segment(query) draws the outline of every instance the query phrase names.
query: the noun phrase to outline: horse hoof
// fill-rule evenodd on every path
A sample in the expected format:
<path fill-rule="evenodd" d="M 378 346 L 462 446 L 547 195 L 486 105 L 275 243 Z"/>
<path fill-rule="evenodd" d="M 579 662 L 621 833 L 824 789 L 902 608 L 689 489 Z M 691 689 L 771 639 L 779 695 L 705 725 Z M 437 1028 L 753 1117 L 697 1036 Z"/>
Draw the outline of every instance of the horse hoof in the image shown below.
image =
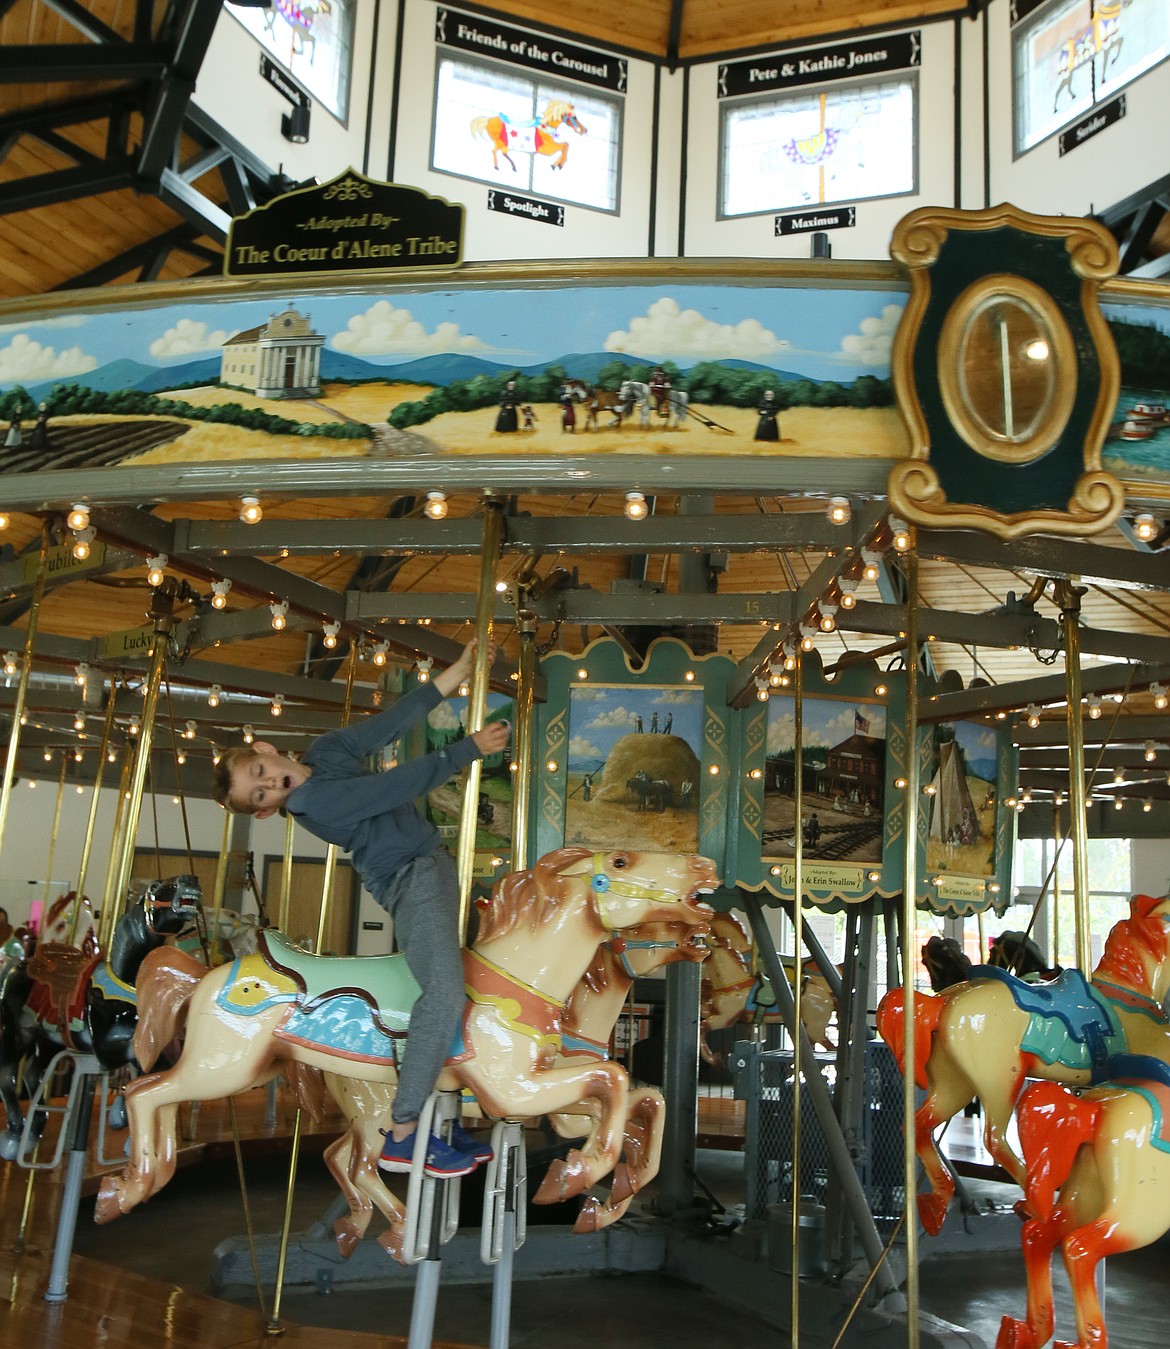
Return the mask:
<path fill-rule="evenodd" d="M 107 1121 L 110 1128 L 117 1131 L 126 1130 L 128 1123 L 127 1109 L 124 1096 L 119 1095 L 110 1105 L 107 1116 Z"/>
<path fill-rule="evenodd" d="M 345 1259 L 349 1259 L 361 1239 L 361 1236 L 352 1220 L 347 1217 L 337 1220 L 334 1224 L 335 1239 L 340 1255 Z"/>
<path fill-rule="evenodd" d="M 9 1161 L 15 1160 L 18 1154 L 21 1138 L 21 1132 L 5 1131 L 0 1137 L 0 1160 Z"/>
<path fill-rule="evenodd" d="M 562 1174 L 565 1168 L 565 1161 L 558 1159 L 552 1162 L 539 1188 L 533 1198 L 533 1202 L 539 1204 L 549 1204 L 559 1202 L 565 1197 L 562 1191 Z"/>
<path fill-rule="evenodd" d="M 932 1236 L 937 1236 L 941 1230 L 945 1218 L 948 1205 L 946 1201 L 933 1193 L 919 1194 L 917 1202 L 919 1218 L 926 1232 Z"/>
<path fill-rule="evenodd" d="M 1036 1349 L 1036 1342 L 1026 1322 L 1006 1316 L 1002 1318 L 1001 1325 L 996 1341 L 995 1349 Z"/>
<path fill-rule="evenodd" d="M 599 1227 L 599 1217 L 601 1206 L 597 1199 L 590 1195 L 584 1202 L 572 1229 L 575 1234 L 584 1234 L 596 1232 Z"/>
<path fill-rule="evenodd" d="M 403 1243 L 404 1231 L 401 1225 L 392 1225 L 383 1232 L 377 1239 L 379 1245 L 398 1263 L 405 1265 Z"/>
<path fill-rule="evenodd" d="M 614 1168 L 610 1197 L 610 1202 L 620 1202 L 630 1198 L 636 1191 L 638 1187 L 630 1170 L 623 1162 Z"/>
<path fill-rule="evenodd" d="M 95 1206 L 95 1224 L 102 1225 L 108 1223 L 121 1216 L 123 1212 L 120 1201 L 120 1189 L 115 1178 L 108 1175 L 101 1184 Z"/>

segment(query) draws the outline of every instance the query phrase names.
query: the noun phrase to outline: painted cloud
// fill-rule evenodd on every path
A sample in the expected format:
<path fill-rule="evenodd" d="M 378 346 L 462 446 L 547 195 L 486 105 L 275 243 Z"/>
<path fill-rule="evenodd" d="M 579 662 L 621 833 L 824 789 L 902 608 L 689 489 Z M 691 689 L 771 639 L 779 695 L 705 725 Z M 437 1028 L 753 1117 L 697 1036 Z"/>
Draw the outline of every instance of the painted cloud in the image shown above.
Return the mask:
<path fill-rule="evenodd" d="M 223 330 L 209 330 L 205 323 L 183 317 L 160 337 L 151 343 L 149 348 L 151 355 L 160 360 L 185 358 L 208 352 L 218 352 L 231 335 Z"/>
<path fill-rule="evenodd" d="M 414 319 L 410 310 L 398 308 L 388 301 L 379 300 L 363 313 L 350 318 L 344 331 L 334 334 L 331 341 L 335 349 L 360 356 L 401 355 L 422 356 L 455 352 L 485 352 L 491 349 L 477 337 L 461 333 L 458 325 L 450 322 L 439 323 L 432 333 Z"/>
<path fill-rule="evenodd" d="M 32 383 L 84 374 L 95 369 L 99 362 L 76 345 L 58 353 L 53 347 L 43 345 L 24 333 L 16 333 L 7 347 L 0 348 L 0 383 Z"/>
<path fill-rule="evenodd" d="M 616 331 L 607 336 L 605 350 L 643 357 L 666 356 L 699 360 L 736 359 L 759 360 L 787 349 L 791 345 L 784 339 L 779 338 L 756 319 L 745 319 L 736 324 L 719 324 L 693 309 L 681 309 L 676 299 L 664 296 L 650 304 L 647 314 L 630 320 L 628 331 Z"/>
<path fill-rule="evenodd" d="M 888 303 L 882 310 L 880 316 L 862 320 L 859 333 L 844 336 L 841 345 L 841 352 L 851 360 L 873 366 L 889 365 L 892 340 L 903 312 L 902 306 Z"/>

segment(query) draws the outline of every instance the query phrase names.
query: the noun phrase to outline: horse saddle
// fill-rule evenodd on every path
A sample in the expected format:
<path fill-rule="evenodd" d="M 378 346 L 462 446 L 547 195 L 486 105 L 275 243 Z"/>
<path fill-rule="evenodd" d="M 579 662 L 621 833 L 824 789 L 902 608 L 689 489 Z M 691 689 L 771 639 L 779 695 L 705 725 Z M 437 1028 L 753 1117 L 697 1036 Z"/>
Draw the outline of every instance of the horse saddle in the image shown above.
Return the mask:
<path fill-rule="evenodd" d="M 1090 1072 L 1094 1083 L 1103 1079 L 1111 1053 L 1125 1050 L 1125 1036 L 1115 1012 L 1105 997 L 1098 993 L 1079 970 L 1067 970 L 1054 981 L 1038 984 L 1029 983 L 996 966 L 982 965 L 972 968 L 970 979 L 995 979 L 1007 985 L 1017 1006 L 1031 1017 L 1020 1048 L 1038 1057 L 1048 1064 L 1059 1063 L 1071 1069 Z"/>
<path fill-rule="evenodd" d="M 329 957 L 308 953 L 271 928 L 259 933 L 259 951 L 234 962 L 238 968 L 218 996 L 225 1009 L 243 1015 L 264 1011 L 281 1002 L 290 1004 L 290 1014 L 274 1033 L 281 1038 L 355 1060 L 391 1064 L 397 1060 L 395 1041 L 404 1037 L 409 1026 L 411 1008 L 421 992 L 402 955 L 363 957 Z"/>
<path fill-rule="evenodd" d="M 26 1005 L 38 1018 L 51 1025 L 65 1026 L 82 1021 L 86 1002 L 86 993 L 92 973 L 103 960 L 102 955 L 88 955 L 75 946 L 52 942 L 40 944 L 25 968 L 33 982 Z"/>

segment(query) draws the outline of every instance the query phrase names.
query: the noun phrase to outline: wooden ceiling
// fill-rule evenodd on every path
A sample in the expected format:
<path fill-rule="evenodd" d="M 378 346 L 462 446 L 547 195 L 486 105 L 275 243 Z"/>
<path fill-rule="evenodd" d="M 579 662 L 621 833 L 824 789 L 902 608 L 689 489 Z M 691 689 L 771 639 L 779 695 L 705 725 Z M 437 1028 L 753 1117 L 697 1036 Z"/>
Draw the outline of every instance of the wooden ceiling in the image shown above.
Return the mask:
<path fill-rule="evenodd" d="M 84 286 L 176 280 L 219 272 L 224 221 L 290 186 L 190 106 L 187 98 L 221 9 L 219 0 L 0 0 L 0 299 Z M 152 497 L 153 508 L 126 502 L 95 513 L 100 535 L 123 563 L 97 576 L 51 587 L 38 616 L 41 638 L 29 745 L 65 743 L 70 734 L 68 676 L 87 643 L 143 624 L 150 599 L 142 559 L 150 552 L 171 551 L 170 573 L 197 598 L 180 606 L 183 618 L 205 608 L 211 576 L 235 576 L 227 618 L 194 627 L 174 716 L 199 718 L 209 743 L 226 743 L 276 689 L 288 689 L 290 734 L 301 735 L 337 720 L 337 663 L 320 645 L 320 619 L 358 594 L 433 597 L 438 617 L 374 625 L 402 662 L 410 650 L 445 652 L 469 634 L 466 622 L 442 615 L 451 598 L 475 595 L 480 567 L 475 551 L 394 553 L 387 549 L 228 555 L 183 554 L 174 522 L 230 523 L 238 504 L 239 483 L 196 500 Z M 1059 735 L 1061 659 L 1054 657 L 1057 614 L 1049 589 L 1028 609 L 1019 605 L 1045 567 L 1043 553 L 1020 547 L 957 549 L 953 539 L 937 554 L 924 547 L 920 576 L 922 602 L 939 617 L 932 664 L 957 689 L 970 682 L 1013 686 L 1001 695 L 978 691 L 951 705 L 957 714 L 1024 704 L 1014 688 L 1035 689 Z M 711 529 L 703 548 L 600 549 L 538 559 L 539 575 L 575 568 L 569 582 L 603 596 L 629 590 L 664 593 L 652 621 L 665 629 L 685 558 L 700 553 L 716 598 L 779 596 L 807 605 L 848 554 L 832 557 L 821 526 L 823 495 L 744 493 L 709 498 Z M 562 28 L 588 40 L 676 64 L 893 23 L 925 21 L 968 11 L 953 0 L 906 0 L 878 5 L 857 0 L 751 0 L 714 4 L 683 0 L 602 0 L 564 13 Z M 1103 690 L 1131 688 L 1113 739 L 1145 741 L 1153 708 L 1147 685 L 1170 669 L 1170 609 L 1162 560 L 1121 529 L 1078 551 L 1063 546 L 1054 553 L 1073 574 L 1097 576 L 1085 593 L 1083 621 L 1104 661 L 1089 664 L 1086 679 Z M 421 490 L 356 497 L 338 491 L 265 500 L 267 520 L 284 522 L 291 540 L 301 527 L 397 519 L 410 528 L 419 522 Z M 19 559 L 38 550 L 43 527 L 58 534 L 72 487 L 14 510 L 5 545 L 9 600 L 0 616 L 2 640 L 21 645 L 30 587 L 14 579 Z M 898 663 L 897 567 L 882 587 L 864 582 L 857 593 L 872 627 L 850 626 L 817 640 L 826 666 L 861 651 L 883 651 L 882 666 Z M 595 521 L 599 530 L 621 519 L 624 496 L 612 486 L 593 495 L 546 489 L 506 498 L 515 518 Z M 808 539 L 766 549 L 719 548 L 718 530 L 759 515 L 798 517 L 807 524 Z M 769 623 L 739 619 L 715 627 L 716 648 L 749 665 L 768 642 Z M 638 623 L 544 622 L 539 639 L 575 651 L 607 630 L 630 633 Z M 285 633 L 266 631 L 269 601 L 291 589 L 303 596 Z M 483 495 L 477 490 L 452 497 L 450 522 L 479 521 Z M 549 23 L 547 4 L 515 3 L 495 10 L 519 22 Z M 212 717 L 201 692 L 214 681 L 237 696 Z M 680 497 L 663 491 L 655 511 L 688 529 Z M 362 705 L 374 698 L 379 671 L 362 668 Z M 1149 580 L 1132 577 L 1135 548 L 1150 562 Z M 517 636 L 505 623 L 506 658 L 516 660 Z M 514 577 L 525 559 L 511 552 L 502 571 Z M 1122 658 L 1129 654 L 1145 663 L 1135 672 Z"/>

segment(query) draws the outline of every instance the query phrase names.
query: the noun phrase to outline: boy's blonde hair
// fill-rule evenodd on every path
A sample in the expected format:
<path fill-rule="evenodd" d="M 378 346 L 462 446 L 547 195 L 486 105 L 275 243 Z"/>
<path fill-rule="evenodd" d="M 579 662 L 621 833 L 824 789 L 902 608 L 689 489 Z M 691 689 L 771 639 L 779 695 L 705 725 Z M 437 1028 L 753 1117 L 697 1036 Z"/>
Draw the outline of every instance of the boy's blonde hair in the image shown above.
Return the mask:
<path fill-rule="evenodd" d="M 234 772 L 239 766 L 256 757 L 256 752 L 249 744 L 231 746 L 221 754 L 218 763 L 213 765 L 212 776 L 213 799 L 228 811 L 237 811 L 241 813 L 251 813 L 246 806 L 235 806 L 230 799 Z"/>

